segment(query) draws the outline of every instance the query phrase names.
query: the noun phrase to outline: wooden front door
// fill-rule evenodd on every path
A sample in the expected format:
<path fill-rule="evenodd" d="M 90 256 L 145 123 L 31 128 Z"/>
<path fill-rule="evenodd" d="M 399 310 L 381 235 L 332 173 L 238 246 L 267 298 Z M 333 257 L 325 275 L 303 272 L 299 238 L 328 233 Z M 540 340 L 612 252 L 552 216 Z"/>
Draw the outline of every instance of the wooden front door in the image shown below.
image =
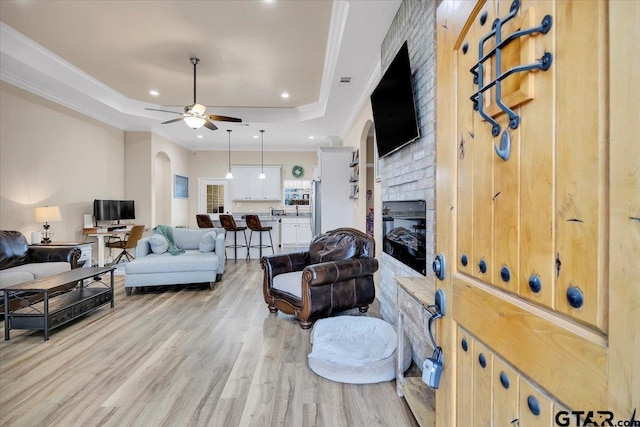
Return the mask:
<path fill-rule="evenodd" d="M 640 83 L 640 43 L 636 26 L 640 19 L 640 1 L 496 0 L 474 2 L 444 0 L 437 12 L 437 250 L 446 258 L 445 278 L 437 282 L 447 296 L 447 313 L 438 329 L 445 356 L 442 384 L 436 395 L 437 426 L 488 426 L 610 425 L 605 421 L 640 420 L 640 146 Z"/>

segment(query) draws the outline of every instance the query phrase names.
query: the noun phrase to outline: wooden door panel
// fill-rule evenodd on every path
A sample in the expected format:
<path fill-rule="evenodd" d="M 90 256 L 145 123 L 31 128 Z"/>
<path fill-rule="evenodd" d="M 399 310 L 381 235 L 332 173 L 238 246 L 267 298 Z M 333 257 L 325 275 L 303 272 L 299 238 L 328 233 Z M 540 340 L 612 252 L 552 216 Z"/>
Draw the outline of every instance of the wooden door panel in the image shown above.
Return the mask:
<path fill-rule="evenodd" d="M 473 214 L 471 230 L 465 230 L 458 226 L 459 233 L 471 231 L 473 238 L 473 255 L 471 259 L 473 271 L 473 276 L 487 283 L 493 283 L 493 276 L 495 268 L 493 260 L 493 198 L 495 194 L 493 184 L 493 168 L 494 164 L 493 141 L 489 124 L 480 118 L 477 112 L 474 112 L 474 127 L 473 131 L 474 137 L 471 151 L 473 158 Z M 479 20 L 475 19 L 472 26 L 478 33 L 483 34 L 488 30 L 489 24 L 481 26 Z M 476 89 L 465 95 L 466 101 L 458 111 L 465 109 L 471 109 L 472 104 L 469 98 Z M 470 46 L 468 56 L 478 58 L 478 46 Z M 468 68 L 466 74 L 468 80 L 473 80 Z"/>
<path fill-rule="evenodd" d="M 524 427 L 547 427 L 553 425 L 553 413 L 554 401 L 524 378 L 520 378 L 520 386 L 518 403 L 519 407 L 519 424 Z"/>
<path fill-rule="evenodd" d="M 605 340 L 600 336 L 587 330 L 577 328 L 571 323 L 560 316 L 550 317 L 540 309 L 515 297 L 500 297 L 500 290 L 478 283 L 471 284 L 462 276 L 453 278 L 452 298 L 454 303 L 451 314 L 457 323 L 499 354 L 516 368 L 531 378 L 554 396 L 574 408 L 596 407 L 604 401 L 606 394 L 607 349 Z M 589 384 L 589 387 L 575 387 L 567 388 L 567 384 Z"/>
<path fill-rule="evenodd" d="M 606 169 L 605 165 L 607 145 L 605 134 L 607 124 L 604 116 L 607 108 L 606 85 L 604 27 L 605 2 L 557 2 L 557 21 L 568 23 L 557 28 L 556 48 L 558 60 L 555 65 L 557 94 L 556 133 L 556 237 L 557 267 L 556 309 L 579 320 L 596 326 L 606 332 L 605 313 L 605 263 L 607 239 L 604 234 L 606 230 L 604 192 L 607 188 L 605 177 Z M 583 294 L 584 304 L 576 309 L 569 304 L 567 294 L 570 289 Z M 576 73 L 580 73 L 580 78 L 576 78 Z"/>
<path fill-rule="evenodd" d="M 457 354 L 457 361 L 456 365 L 458 374 L 457 377 L 457 390 L 459 390 L 458 399 L 468 404 L 457 406 L 457 424 L 460 426 L 469 426 L 473 425 L 473 401 L 474 365 L 473 340 L 469 334 L 465 332 L 462 328 L 458 328 L 457 338 L 460 348 Z"/>
<path fill-rule="evenodd" d="M 494 187 L 495 193 L 492 199 L 494 210 L 494 221 L 495 241 L 494 252 L 495 268 L 493 268 L 493 283 L 509 292 L 517 293 L 519 289 L 518 283 L 519 273 L 519 251 L 514 249 L 520 247 L 519 213 L 520 209 L 520 189 L 519 184 L 520 156 L 520 130 L 511 132 L 511 151 L 509 160 L 505 161 L 493 154 L 492 159 L 494 163 Z M 498 121 L 503 129 L 508 127 L 508 118 L 504 114 Z M 495 138 L 493 144 L 500 145 L 499 138 Z"/>
<path fill-rule="evenodd" d="M 494 421 L 493 425 L 497 427 L 509 427 L 513 426 L 514 420 L 518 420 L 519 374 L 497 356 L 494 356 L 493 379 L 493 417 Z"/>
<path fill-rule="evenodd" d="M 554 200 L 553 193 L 555 177 L 554 151 L 555 119 L 554 121 L 555 88 L 553 70 L 545 72 L 528 73 L 532 78 L 536 94 L 550 94 L 546 96 L 536 96 L 535 100 L 520 109 L 521 123 L 519 129 L 521 138 L 520 151 L 521 155 L 520 186 L 521 202 L 519 216 L 521 229 L 519 294 L 532 301 L 553 308 L 555 292 L 555 231 L 553 217 Z M 535 41 L 532 45 L 534 58 L 541 58 L 544 52 L 555 52 L 555 36 L 557 25 L 554 25 L 548 34 L 534 37 Z M 538 23 L 546 15 L 554 16 L 555 8 L 554 3 L 549 1 L 539 1 L 534 3 L 528 2 L 530 8 L 534 8 Z"/>
<path fill-rule="evenodd" d="M 456 134 L 457 150 L 457 180 L 458 184 L 457 203 L 457 219 L 460 229 L 471 231 L 457 234 L 457 261 L 460 271 L 470 275 L 476 274 L 477 268 L 473 262 L 473 209 L 474 205 L 473 192 L 473 167 L 474 163 L 473 148 L 477 143 L 474 138 L 474 122 L 478 120 L 472 108 L 465 111 L 459 111 L 457 115 L 457 130 Z M 469 102 L 468 94 L 473 92 L 474 85 L 472 80 L 468 79 L 469 70 L 477 60 L 471 52 L 477 43 L 472 29 L 466 35 L 463 42 L 470 49 L 465 54 L 461 48 L 456 52 L 458 65 L 456 78 L 460 85 L 460 89 L 457 93 L 456 104 Z"/>
<path fill-rule="evenodd" d="M 473 417 L 473 425 L 482 426 L 490 426 L 492 422 L 492 407 L 493 387 L 492 383 L 493 373 L 493 353 L 485 346 L 479 342 L 474 340 L 472 345 L 473 353 Z M 457 424 L 462 427 L 463 424 Z"/>
<path fill-rule="evenodd" d="M 437 328 L 443 343 L 445 366 L 456 363 L 455 369 L 446 369 L 436 403 L 438 425 L 468 425 L 471 412 L 473 425 L 504 425 L 512 415 L 524 426 L 549 425 L 563 405 L 575 410 L 615 409 L 617 418 L 628 420 L 640 405 L 640 343 L 637 333 L 640 292 L 640 158 L 637 140 L 640 112 L 638 105 L 638 75 L 637 58 L 626 60 L 624 52 L 640 52 L 640 39 L 630 36 L 640 14 L 638 2 L 530 0 L 495 0 L 472 2 L 444 0 L 438 8 L 437 121 L 437 247 L 448 259 L 446 277 L 436 285 L 447 294 L 447 314 Z M 553 19 L 550 32 L 526 36 L 504 48 L 502 61 L 486 60 L 485 83 L 505 69 L 533 62 L 549 52 L 553 57 L 551 68 L 512 75 L 504 80 L 502 99 L 520 118 L 519 127 L 511 129 L 496 100 L 496 87 L 487 91 L 481 102 L 491 118 L 482 118 L 469 99 L 478 89 L 469 70 L 479 58 L 479 40 L 490 31 L 493 20 L 504 17 L 514 4 L 520 9 L 512 22 L 504 25 L 502 34 L 538 25 L 547 14 Z M 507 161 L 498 158 L 493 150 L 505 130 L 510 137 L 511 153 Z M 501 390 L 496 370 L 509 370 L 520 390 Z M 493 379 L 487 380 L 477 358 L 481 352 L 492 359 Z M 461 348 L 461 338 L 471 340 L 472 356 Z M 491 119 L 500 123 L 501 131 L 495 138 L 491 133 Z M 472 383 L 473 397 L 460 389 Z M 500 274 L 503 267 L 509 267 L 509 281 Z M 486 273 L 479 272 L 479 261 L 485 261 Z M 540 404 L 532 411 L 529 398 Z M 462 265 L 461 256 L 467 255 L 467 266 Z M 489 25 L 480 22 L 483 12 Z"/>
<path fill-rule="evenodd" d="M 610 105 L 611 111 L 610 154 L 610 202 L 611 206 L 609 256 L 609 284 L 609 346 L 610 350 L 609 369 L 610 380 L 609 389 L 616 391 L 610 395 L 607 407 L 618 414 L 630 414 L 630 408 L 636 408 L 640 413 L 640 340 L 638 336 L 640 329 L 640 313 L 638 306 L 640 299 L 640 224 L 640 161 L 638 137 L 640 133 L 640 108 L 637 101 L 640 97 L 640 37 L 630 37 L 640 21 L 640 2 L 611 2 L 608 12 L 615 25 L 610 28 L 610 76 L 616 76 L 610 79 Z M 624 100 L 635 100 L 629 103 Z M 635 419 L 640 418 L 639 412 Z"/>

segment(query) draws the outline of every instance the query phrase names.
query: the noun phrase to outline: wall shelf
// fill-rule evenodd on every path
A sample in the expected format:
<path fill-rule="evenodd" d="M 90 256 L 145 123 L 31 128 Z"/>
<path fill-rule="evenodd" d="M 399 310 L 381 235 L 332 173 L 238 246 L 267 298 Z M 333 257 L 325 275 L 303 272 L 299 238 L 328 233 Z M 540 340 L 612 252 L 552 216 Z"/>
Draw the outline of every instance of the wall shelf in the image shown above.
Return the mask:
<path fill-rule="evenodd" d="M 349 165 L 351 169 L 350 176 L 351 192 L 349 198 L 354 200 L 359 198 L 359 178 L 360 174 L 359 165 L 359 149 L 352 152 L 352 159 Z"/>

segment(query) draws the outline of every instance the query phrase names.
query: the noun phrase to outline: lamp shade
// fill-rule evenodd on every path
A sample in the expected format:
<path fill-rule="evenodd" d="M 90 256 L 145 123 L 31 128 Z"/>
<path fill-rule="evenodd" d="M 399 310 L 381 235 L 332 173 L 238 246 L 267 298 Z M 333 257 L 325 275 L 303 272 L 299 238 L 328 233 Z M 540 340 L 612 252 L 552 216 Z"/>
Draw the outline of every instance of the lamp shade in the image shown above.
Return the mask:
<path fill-rule="evenodd" d="M 193 129 L 198 129 L 200 128 L 205 124 L 206 120 L 202 118 L 193 116 L 187 116 L 189 117 L 184 117 L 184 120 L 187 125 Z"/>
<path fill-rule="evenodd" d="M 35 221 L 39 223 L 59 221 L 63 220 L 62 219 L 60 210 L 58 206 L 46 206 L 44 207 L 36 207 L 34 213 L 35 217 Z"/>

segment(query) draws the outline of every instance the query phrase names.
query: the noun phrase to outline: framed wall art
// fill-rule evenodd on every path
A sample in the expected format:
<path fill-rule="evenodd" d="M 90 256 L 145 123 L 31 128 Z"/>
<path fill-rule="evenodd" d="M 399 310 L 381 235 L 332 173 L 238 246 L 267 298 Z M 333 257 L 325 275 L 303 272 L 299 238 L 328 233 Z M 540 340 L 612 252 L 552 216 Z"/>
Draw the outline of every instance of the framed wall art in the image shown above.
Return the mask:
<path fill-rule="evenodd" d="M 175 174 L 174 177 L 174 198 L 189 198 L 189 179 L 188 177 Z"/>

